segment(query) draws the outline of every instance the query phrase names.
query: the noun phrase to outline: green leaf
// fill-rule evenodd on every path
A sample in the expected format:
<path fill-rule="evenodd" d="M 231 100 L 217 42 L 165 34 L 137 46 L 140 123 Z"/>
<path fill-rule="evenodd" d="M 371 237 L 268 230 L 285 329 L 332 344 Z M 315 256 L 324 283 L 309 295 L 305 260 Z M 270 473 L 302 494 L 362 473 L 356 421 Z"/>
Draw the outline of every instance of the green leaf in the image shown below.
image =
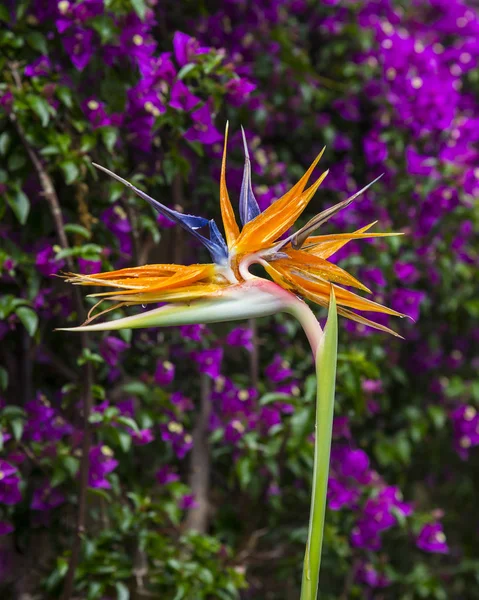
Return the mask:
<path fill-rule="evenodd" d="M 198 67 L 195 63 L 188 63 L 182 67 L 178 73 L 177 78 L 181 80 L 182 79 L 183 79 L 190 73 L 195 69 Z"/>
<path fill-rule="evenodd" d="M 9 156 L 7 163 L 9 171 L 16 171 L 22 168 L 26 163 L 26 156 L 22 151 L 18 150 Z"/>
<path fill-rule="evenodd" d="M 39 151 L 42 156 L 52 156 L 60 153 L 60 149 L 59 147 L 55 145 L 50 144 L 44 147 Z"/>
<path fill-rule="evenodd" d="M 56 88 L 55 92 L 60 101 L 68 108 L 72 108 L 73 104 L 73 101 L 72 92 L 69 88 L 62 86 L 60 86 Z"/>
<path fill-rule="evenodd" d="M 0 155 L 4 156 L 6 155 L 11 141 L 11 137 L 9 133 L 5 130 L 0 136 Z"/>
<path fill-rule="evenodd" d="M 106 395 L 106 392 L 104 387 L 99 384 L 94 384 L 92 387 L 92 391 L 93 397 L 97 399 L 104 400 Z"/>
<path fill-rule="evenodd" d="M 106 14 L 104 15 L 100 15 L 94 18 L 89 21 L 89 25 L 95 29 L 100 36 L 102 45 L 105 45 L 112 41 L 116 34 L 116 27 L 114 22 L 112 18 Z"/>
<path fill-rule="evenodd" d="M 126 453 L 130 450 L 132 442 L 132 440 L 131 436 L 127 433 L 122 431 L 116 430 L 115 431 L 118 441 L 118 442 L 122 450 Z"/>
<path fill-rule="evenodd" d="M 443 407 L 438 405 L 430 405 L 427 409 L 431 419 L 433 421 L 434 425 L 437 429 L 442 429 L 446 423 L 447 417 L 445 411 Z"/>
<path fill-rule="evenodd" d="M 38 326 L 38 316 L 34 310 L 30 308 L 26 307 L 20 307 L 15 310 L 16 314 L 26 329 L 31 338 L 35 333 Z"/>
<path fill-rule="evenodd" d="M 13 195 L 8 194 L 6 197 L 8 203 L 21 225 L 25 225 L 30 209 L 30 202 L 28 198 L 25 193 L 21 190 L 17 190 Z"/>
<path fill-rule="evenodd" d="M 66 184 L 69 185 L 73 183 L 77 179 L 79 175 L 79 169 L 76 164 L 72 161 L 66 161 L 62 163 L 61 162 L 60 166 L 64 174 Z"/>
<path fill-rule="evenodd" d="M 275 392 L 270 392 L 265 394 L 260 398 L 259 403 L 261 405 L 266 405 L 273 402 L 290 402 L 292 397 L 290 394 Z"/>
<path fill-rule="evenodd" d="M 27 96 L 27 102 L 34 112 L 40 119 L 42 126 L 44 127 L 48 124 L 50 117 L 50 106 L 46 99 L 45 99 L 40 96 L 31 94 Z"/>
<path fill-rule="evenodd" d="M 29 46 L 44 55 L 48 54 L 47 44 L 44 36 L 40 32 L 34 31 L 26 34 L 26 40 Z"/>
<path fill-rule="evenodd" d="M 7 405 L 1 412 L 1 416 L 9 419 L 18 418 L 25 418 L 25 411 L 20 407 L 12 405 Z"/>
<path fill-rule="evenodd" d="M 0 6 L 0 21 L 2 21 L 6 23 L 10 22 L 11 18 L 11 16 L 7 6 L 6 6 L 2 4 Z"/>
<path fill-rule="evenodd" d="M 9 380 L 8 372 L 4 367 L 0 366 L 0 388 L 3 392 L 8 386 L 8 378 Z"/>
<path fill-rule="evenodd" d="M 236 468 L 238 476 L 241 489 L 244 490 L 247 488 L 251 480 L 253 472 L 252 463 L 251 459 L 247 456 L 243 456 L 237 461 Z"/>
<path fill-rule="evenodd" d="M 146 14 L 146 5 L 144 1 L 145 0 L 131 0 L 131 4 L 136 13 L 141 20 L 144 20 L 144 18 Z"/>
<path fill-rule="evenodd" d="M 134 396 L 147 397 L 151 389 L 144 383 L 140 381 L 136 380 L 137 381 L 132 381 L 125 384 L 121 386 L 121 390 L 126 394 L 130 394 Z"/>
<path fill-rule="evenodd" d="M 130 596 L 129 590 L 128 589 L 125 584 L 124 584 L 120 582 L 116 582 L 115 587 L 116 587 L 117 595 L 117 600 L 129 600 Z"/>
<path fill-rule="evenodd" d="M 67 471 L 71 478 L 75 477 L 79 469 L 79 465 L 80 463 L 79 459 L 72 456 L 67 456 L 63 458 L 63 466 L 66 471 Z"/>
<path fill-rule="evenodd" d="M 137 424 L 132 418 L 125 416 L 117 416 L 116 421 L 132 429 L 136 432 L 139 432 L 139 428 Z"/>
<path fill-rule="evenodd" d="M 21 438 L 23 433 L 24 427 L 24 423 L 23 419 L 13 419 L 10 423 L 10 424 L 14 438 L 18 442 Z"/>
<path fill-rule="evenodd" d="M 60 249 L 56 254 L 56 259 L 59 260 L 72 256 L 78 257 L 79 256 L 87 260 L 95 260 L 99 258 L 103 250 L 101 246 L 92 243 L 88 243 L 81 246 L 76 246 L 72 248 Z"/>
<path fill-rule="evenodd" d="M 118 138 L 118 129 L 111 127 L 103 127 L 101 130 L 101 136 L 104 144 L 109 152 L 112 152 Z"/>
<path fill-rule="evenodd" d="M 19 1 L 18 1 L 14 4 L 16 12 L 17 21 L 21 20 L 25 14 L 30 2 L 30 0 L 21 0 Z"/>
<path fill-rule="evenodd" d="M 104 359 L 100 354 L 92 352 L 89 348 L 84 348 L 81 353 L 77 360 L 77 365 L 82 367 L 85 363 L 89 362 L 93 364 L 104 364 Z"/>
<path fill-rule="evenodd" d="M 68 233 L 73 233 L 71 234 L 79 235 L 87 239 L 91 239 L 91 232 L 87 229 L 84 227 L 78 224 L 73 223 L 69 223 L 64 226 L 64 230 Z"/>

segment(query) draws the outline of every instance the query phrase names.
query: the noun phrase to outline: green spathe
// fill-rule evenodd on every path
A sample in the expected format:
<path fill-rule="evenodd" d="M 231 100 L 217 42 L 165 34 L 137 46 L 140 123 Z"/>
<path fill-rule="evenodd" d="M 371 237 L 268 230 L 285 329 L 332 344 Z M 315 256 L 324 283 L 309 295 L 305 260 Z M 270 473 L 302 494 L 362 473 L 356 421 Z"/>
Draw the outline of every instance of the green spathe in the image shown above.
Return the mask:
<path fill-rule="evenodd" d="M 308 538 L 304 560 L 301 593 L 301 600 L 316 600 L 318 592 L 318 586 L 324 528 L 331 445 L 333 419 L 337 355 L 337 315 L 335 297 L 332 289 L 327 323 L 319 344 L 316 357 L 317 395 L 315 434 L 315 446 L 312 493 Z"/>
<path fill-rule="evenodd" d="M 65 331 L 97 331 L 172 326 L 224 322 L 269 316 L 285 310 L 294 302 L 294 296 L 273 283 L 256 279 L 232 287 L 212 297 L 185 303 L 170 304 L 162 307 L 135 315 L 115 320 L 72 328 L 61 328 Z"/>

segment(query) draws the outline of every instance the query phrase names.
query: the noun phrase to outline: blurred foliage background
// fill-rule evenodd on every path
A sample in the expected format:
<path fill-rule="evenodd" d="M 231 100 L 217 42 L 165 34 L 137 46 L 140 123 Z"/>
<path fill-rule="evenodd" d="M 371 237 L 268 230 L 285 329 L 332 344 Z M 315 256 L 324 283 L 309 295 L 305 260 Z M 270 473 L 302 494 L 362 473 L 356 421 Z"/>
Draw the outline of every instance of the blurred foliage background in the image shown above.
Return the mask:
<path fill-rule="evenodd" d="M 477 480 L 479 432 L 477 235 L 479 176 L 479 10 L 467 0 L 274 0 L 210 2 L 138 0 L 4 0 L 0 5 L 0 206 L 2 294 L 0 300 L 0 586 L 2 598 L 167 599 L 175 600 L 298 599 L 311 485 L 314 379 L 308 346 L 296 323 L 281 317 L 233 325 L 187 327 L 84 336 L 54 332 L 55 327 L 78 324 L 91 304 L 54 275 L 67 271 L 90 273 L 137 264 L 207 260 L 200 249 L 141 200 L 93 168 L 92 161 L 114 170 L 172 208 L 218 218 L 218 184 L 224 125 L 230 120 L 228 183 L 233 201 L 238 198 L 243 162 L 240 124 L 250 143 L 255 193 L 263 209 L 287 190 L 326 143 L 324 164 L 332 170 L 303 219 L 352 193 L 383 172 L 383 178 L 324 231 L 348 232 L 378 220 L 378 229 L 405 232 L 401 238 L 353 242 L 335 255 L 335 260 L 374 290 L 375 298 L 412 317 L 391 325 L 406 339 L 400 340 L 349 322 L 341 322 L 337 402 L 321 590 L 323 599 L 475 599 L 479 583 Z"/>

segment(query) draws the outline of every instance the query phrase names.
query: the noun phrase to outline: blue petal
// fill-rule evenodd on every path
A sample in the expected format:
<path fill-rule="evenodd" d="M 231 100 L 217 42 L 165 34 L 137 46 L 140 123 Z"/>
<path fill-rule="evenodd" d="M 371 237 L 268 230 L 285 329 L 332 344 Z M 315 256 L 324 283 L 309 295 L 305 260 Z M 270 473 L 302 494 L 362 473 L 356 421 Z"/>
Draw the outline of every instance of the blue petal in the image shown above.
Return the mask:
<path fill-rule="evenodd" d="M 227 245 L 214 220 L 213 219 L 209 221 L 209 227 L 210 239 L 209 241 L 215 245 L 215 256 L 212 252 L 212 257 L 215 263 L 222 264 L 227 262 L 228 256 L 228 249 Z"/>
<path fill-rule="evenodd" d="M 226 263 L 228 254 L 227 245 L 213 220 L 209 221 L 205 218 L 181 213 L 165 206 L 142 191 L 126 180 L 107 169 L 93 162 L 93 165 L 128 187 L 145 200 L 158 212 L 182 227 L 200 241 L 209 251 L 215 263 Z M 211 239 L 209 239 L 200 234 L 197 230 L 208 225 Z"/>
<path fill-rule="evenodd" d="M 252 189 L 251 178 L 251 165 L 244 129 L 242 128 L 242 132 L 245 155 L 245 162 L 243 174 L 243 178 L 240 193 L 239 207 L 240 217 L 243 225 L 250 221 L 260 214 L 260 210 Z"/>

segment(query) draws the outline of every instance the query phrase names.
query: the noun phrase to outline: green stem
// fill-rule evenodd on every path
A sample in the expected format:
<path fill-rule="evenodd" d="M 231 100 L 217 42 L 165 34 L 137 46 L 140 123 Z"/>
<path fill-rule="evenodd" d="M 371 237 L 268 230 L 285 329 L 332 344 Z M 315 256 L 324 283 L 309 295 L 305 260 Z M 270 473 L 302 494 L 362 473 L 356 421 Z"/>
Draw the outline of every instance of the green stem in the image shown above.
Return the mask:
<path fill-rule="evenodd" d="M 315 426 L 315 444 L 313 474 L 312 494 L 308 537 L 303 568 L 301 595 L 301 600 L 316 600 L 317 596 L 323 539 L 332 434 L 337 354 L 337 317 L 335 297 L 332 290 L 327 324 L 317 347 L 312 349 L 316 360 L 317 390 L 316 421 Z M 301 323 L 307 334 L 310 341 L 318 339 L 318 332 L 313 334 L 314 324 L 306 310 L 298 306 L 294 313 Z"/>

